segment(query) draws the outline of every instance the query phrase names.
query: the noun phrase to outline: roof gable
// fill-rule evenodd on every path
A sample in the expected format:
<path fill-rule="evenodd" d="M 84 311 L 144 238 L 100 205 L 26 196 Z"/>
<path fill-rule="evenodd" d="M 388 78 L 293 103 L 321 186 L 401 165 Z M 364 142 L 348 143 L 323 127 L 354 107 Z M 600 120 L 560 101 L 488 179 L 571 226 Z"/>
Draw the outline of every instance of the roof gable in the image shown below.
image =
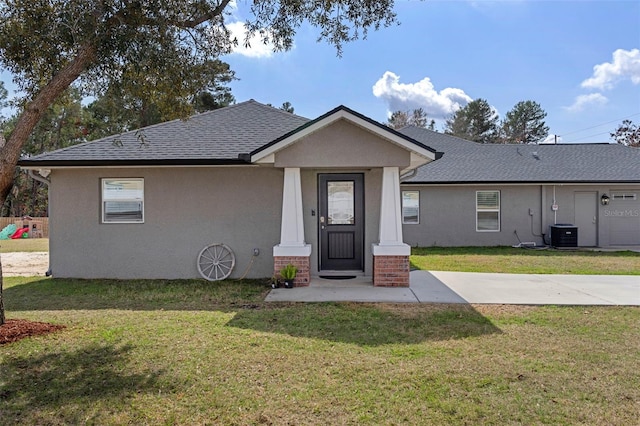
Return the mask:
<path fill-rule="evenodd" d="M 324 127 L 301 138 L 273 154 L 275 167 L 330 168 L 356 168 L 399 167 L 402 171 L 411 165 L 411 152 L 398 145 L 391 143 L 375 134 L 344 119 L 339 119 Z"/>
<path fill-rule="evenodd" d="M 251 163 L 273 163 L 275 159 L 274 154 L 310 135 L 335 123 L 341 119 L 366 130 L 387 141 L 405 149 L 412 154 L 412 162 L 423 164 L 438 158 L 438 153 L 433 149 L 412 138 L 373 120 L 342 105 L 313 120 L 308 122 L 298 128 L 287 133 L 267 144 L 251 152 Z M 415 167 L 422 164 L 414 164 Z"/>

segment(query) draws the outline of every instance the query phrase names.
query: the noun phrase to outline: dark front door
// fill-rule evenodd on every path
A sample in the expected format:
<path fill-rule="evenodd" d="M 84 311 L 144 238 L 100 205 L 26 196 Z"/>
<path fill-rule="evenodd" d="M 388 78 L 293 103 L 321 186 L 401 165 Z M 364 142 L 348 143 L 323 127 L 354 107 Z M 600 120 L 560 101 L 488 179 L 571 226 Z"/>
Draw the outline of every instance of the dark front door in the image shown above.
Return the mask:
<path fill-rule="evenodd" d="M 319 212 L 320 270 L 363 270 L 364 224 L 363 174 L 319 174 Z"/>

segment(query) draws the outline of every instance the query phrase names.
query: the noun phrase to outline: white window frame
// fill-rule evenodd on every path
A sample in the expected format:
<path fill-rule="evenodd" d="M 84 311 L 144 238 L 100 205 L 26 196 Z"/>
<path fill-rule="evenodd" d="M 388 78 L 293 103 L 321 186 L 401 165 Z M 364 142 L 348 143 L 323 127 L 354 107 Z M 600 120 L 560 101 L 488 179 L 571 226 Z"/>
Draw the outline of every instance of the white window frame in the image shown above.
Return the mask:
<path fill-rule="evenodd" d="M 476 192 L 476 197 L 475 201 L 476 207 L 476 232 L 500 232 L 501 228 L 501 195 L 500 190 L 480 190 Z M 479 229 L 478 216 L 480 212 L 485 213 L 497 213 L 497 229 Z M 481 208 L 478 204 L 478 195 L 481 193 L 488 193 L 486 192 L 497 193 L 497 208 Z"/>
<path fill-rule="evenodd" d="M 420 223 L 420 190 L 402 190 L 402 224 L 411 224 L 411 225 Z M 407 221 L 405 218 L 405 193 L 417 193 L 417 204 L 416 221 Z"/>
<path fill-rule="evenodd" d="M 144 223 L 145 216 L 144 209 L 145 204 L 144 199 L 144 178 L 102 178 L 101 181 L 101 222 L 104 224 L 127 224 Z M 141 219 L 124 219 L 112 220 L 107 218 L 106 215 L 105 206 L 107 202 L 130 202 L 133 201 L 139 201 L 141 204 Z M 110 195 L 108 200 L 105 200 L 105 186 L 111 182 L 137 182 L 141 183 L 141 190 L 142 192 L 141 197 L 132 197 L 125 194 L 120 198 Z"/>

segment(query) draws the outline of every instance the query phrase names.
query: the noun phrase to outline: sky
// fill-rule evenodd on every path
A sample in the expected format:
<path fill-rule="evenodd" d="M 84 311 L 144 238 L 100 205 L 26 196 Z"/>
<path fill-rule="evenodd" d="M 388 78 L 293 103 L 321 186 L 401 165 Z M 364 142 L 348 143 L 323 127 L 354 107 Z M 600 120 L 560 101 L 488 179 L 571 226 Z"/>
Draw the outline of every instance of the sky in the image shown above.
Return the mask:
<path fill-rule="evenodd" d="M 395 10 L 401 24 L 370 32 L 367 38 L 346 44 L 341 58 L 337 56 L 335 48 L 324 42 L 317 43 L 318 29 L 306 25 L 298 30 L 294 46 L 290 51 L 276 53 L 259 41 L 253 41 L 251 50 L 239 46 L 233 53 L 222 57 L 236 74 L 237 80 L 231 83 L 232 92 L 238 102 L 252 99 L 277 106 L 290 101 L 298 115 L 314 119 L 342 104 L 380 122 L 386 122 L 391 111 L 423 108 L 437 123 L 437 129 L 442 130 L 446 118 L 473 99 L 484 98 L 503 117 L 518 102 L 528 100 L 536 101 L 547 113 L 546 121 L 552 135 L 558 135 L 560 142 L 608 142 L 612 131 L 626 118 L 640 124 L 640 1 L 577 1 L 518 0 L 504 1 L 460 0 L 437 1 L 397 0 Z M 240 41 L 244 38 L 242 20 L 248 17 L 247 0 L 236 0 L 227 24 Z M 10 76 L 5 71 L 0 76 L 9 90 L 13 87 Z"/>
<path fill-rule="evenodd" d="M 342 57 L 337 57 L 335 48 L 317 40 L 318 30 L 307 26 L 299 29 L 293 50 L 276 54 L 256 40 L 250 49 L 238 48 L 234 53 L 223 57 L 239 79 L 230 85 L 237 101 L 252 99 L 277 106 L 288 100 L 295 109 L 295 113 L 313 119 L 342 104 L 380 122 L 386 122 L 390 111 L 423 108 L 441 130 L 447 117 L 473 99 L 484 98 L 503 117 L 518 102 L 528 100 L 538 102 L 547 113 L 546 121 L 551 134 L 558 135 L 562 142 L 609 142 L 611 133 L 625 118 L 640 124 L 640 1 L 546 1 L 542 0 L 482 1 L 418 1 L 396 0 L 396 13 L 401 24 L 369 33 L 368 39 L 345 44 Z M 237 0 L 237 9 L 228 21 L 232 30 L 242 39 L 242 18 L 247 9 L 244 0 Z"/>

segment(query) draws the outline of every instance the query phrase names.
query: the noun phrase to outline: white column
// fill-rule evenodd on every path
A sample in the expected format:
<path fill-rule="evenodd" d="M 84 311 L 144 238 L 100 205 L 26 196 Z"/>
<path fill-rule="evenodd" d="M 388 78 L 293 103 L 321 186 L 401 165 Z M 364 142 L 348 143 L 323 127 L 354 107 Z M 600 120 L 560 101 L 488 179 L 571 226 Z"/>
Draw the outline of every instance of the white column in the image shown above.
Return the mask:
<path fill-rule="evenodd" d="M 379 243 L 373 245 L 373 255 L 410 255 L 410 246 L 403 243 L 402 228 L 401 203 L 399 172 L 399 167 L 384 167 L 383 172 L 380 213 Z"/>
<path fill-rule="evenodd" d="M 274 247 L 274 256 L 306 256 L 310 255 L 311 249 L 310 245 L 305 244 L 302 199 L 302 194 L 300 172 L 300 168 L 285 168 L 284 174 L 283 193 L 283 200 L 281 222 L 281 231 L 280 244 Z"/>

